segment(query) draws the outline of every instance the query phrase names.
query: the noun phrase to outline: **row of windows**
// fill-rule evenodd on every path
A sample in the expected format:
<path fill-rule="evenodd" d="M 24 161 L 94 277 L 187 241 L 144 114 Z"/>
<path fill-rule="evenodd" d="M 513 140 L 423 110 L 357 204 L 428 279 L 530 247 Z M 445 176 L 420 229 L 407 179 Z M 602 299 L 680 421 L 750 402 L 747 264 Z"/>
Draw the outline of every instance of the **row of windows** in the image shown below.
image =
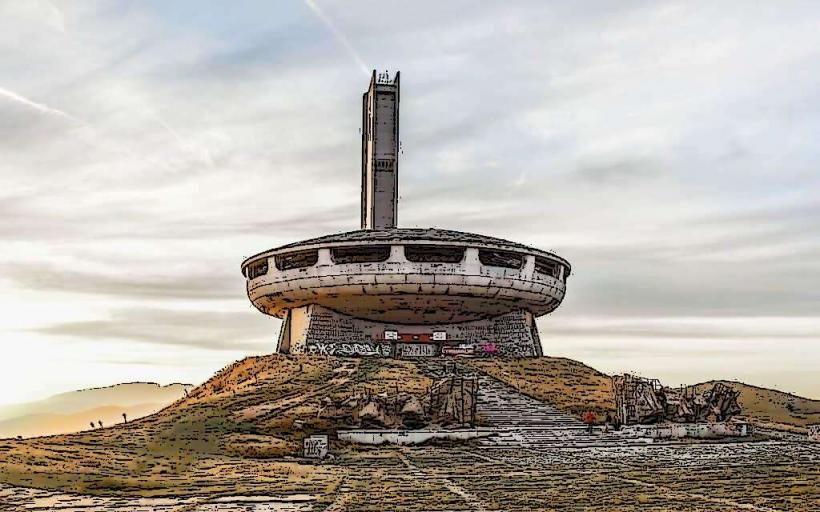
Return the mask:
<path fill-rule="evenodd" d="M 408 261 L 416 263 L 459 263 L 464 259 L 465 247 L 433 245 L 404 245 L 404 255 Z M 388 261 L 392 247 L 388 245 L 367 245 L 363 246 L 335 247 L 330 249 L 332 262 L 339 264 L 364 263 L 376 263 Z M 503 268 L 520 269 L 524 266 L 525 255 L 508 251 L 485 249 L 478 249 L 479 260 L 483 265 Z M 281 271 L 311 267 L 318 262 L 318 250 L 303 250 L 274 256 L 275 267 Z M 535 257 L 535 272 L 556 278 L 560 277 L 560 263 L 541 257 Z M 247 276 L 251 279 L 266 274 L 268 269 L 267 260 L 262 259 L 247 266 Z"/>

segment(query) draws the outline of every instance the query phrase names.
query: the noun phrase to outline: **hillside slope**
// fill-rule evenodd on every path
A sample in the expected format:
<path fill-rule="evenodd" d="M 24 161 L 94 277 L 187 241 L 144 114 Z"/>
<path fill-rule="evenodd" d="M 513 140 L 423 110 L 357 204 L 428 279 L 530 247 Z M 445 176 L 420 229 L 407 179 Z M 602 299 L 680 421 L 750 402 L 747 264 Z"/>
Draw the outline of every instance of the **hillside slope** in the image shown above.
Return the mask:
<path fill-rule="evenodd" d="M 542 357 L 522 359 L 481 359 L 463 360 L 466 364 L 495 378 L 534 398 L 547 402 L 564 412 L 579 417 L 587 410 L 592 411 L 602 418 L 609 412 L 614 412 L 615 407 L 612 384 L 610 377 L 582 363 L 570 359 L 553 357 Z"/>
<path fill-rule="evenodd" d="M 614 413 L 615 407 L 611 380 L 609 376 L 579 362 L 563 358 L 543 357 L 517 360 L 491 359 L 464 361 L 469 365 L 510 385 L 528 395 L 550 403 L 562 411 L 579 417 L 586 410 L 594 411 L 600 420 L 607 412 Z M 700 392 L 710 389 L 717 382 L 721 382 L 741 392 L 738 401 L 742 410 L 742 416 L 760 426 L 797 432 L 806 432 L 807 425 L 820 423 L 820 401 L 734 381 L 708 381 L 694 386 Z"/>
<path fill-rule="evenodd" d="M 390 392 L 422 393 L 431 385 L 430 379 L 420 373 L 412 362 L 389 359 L 351 359 L 274 355 L 247 358 L 226 368 L 179 400 L 155 414 L 126 424 L 73 434 L 21 440 L 0 440 L 0 483 L 101 494 L 127 492 L 145 495 L 184 494 L 194 492 L 223 492 L 264 491 L 274 484 L 282 492 L 297 492 L 335 484 L 337 478 L 331 469 L 305 465 L 287 455 L 299 453 L 302 437 L 316 431 L 331 431 L 339 426 L 317 416 L 321 399 L 328 396 L 340 400 L 359 392 L 379 393 Z"/>
<path fill-rule="evenodd" d="M 710 381 L 696 385 L 697 390 L 704 390 L 710 388 L 717 382 L 721 382 L 741 392 L 738 401 L 741 407 L 743 416 L 747 417 L 759 425 L 769 427 L 800 432 L 805 432 L 808 425 L 815 424 L 820 424 L 820 401 L 801 397 L 792 394 L 733 381 Z"/>
<path fill-rule="evenodd" d="M 137 404 L 125 407 L 114 405 L 106 405 L 83 410 L 75 413 L 65 414 L 31 414 L 0 421 L 0 438 L 29 437 L 34 437 L 78 432 L 92 429 L 90 423 L 94 424 L 93 430 L 99 428 L 99 423 L 109 426 L 123 422 L 123 412 L 129 421 L 147 416 L 160 410 L 169 404 L 165 403 L 150 403 L 146 404 Z"/>
<path fill-rule="evenodd" d="M 279 493 L 316 493 L 316 489 L 336 490 L 345 476 L 338 464 L 313 465 L 293 456 L 300 452 L 302 438 L 315 432 L 332 433 L 349 422 L 345 416 L 328 419 L 318 415 L 323 398 L 339 402 L 358 393 L 425 393 L 433 382 L 414 361 L 390 359 L 289 356 L 277 354 L 248 358 L 228 366 L 186 396 L 153 415 L 125 424 L 73 434 L 21 440 L 0 440 L 0 483 L 99 494 L 176 495 L 180 494 L 264 492 L 275 487 Z M 606 375 L 576 361 L 560 358 L 540 358 L 520 360 L 465 360 L 461 362 L 572 415 L 590 409 L 601 415 L 613 409 L 611 381 Z M 790 399 L 798 408 L 791 414 L 808 416 L 810 411 L 816 411 L 817 401 L 792 397 L 783 402 L 764 393 L 759 400 L 748 391 L 747 414 L 756 420 L 789 420 L 782 410 Z"/>
<path fill-rule="evenodd" d="M 158 411 L 169 404 L 184 396 L 185 392 L 194 387 L 187 384 L 173 384 L 162 386 L 156 383 L 142 382 L 135 382 L 58 394 L 42 400 L 0 407 L 0 438 L 23 436 L 28 437 L 67 433 L 90 429 L 90 421 L 97 425 L 101 420 L 104 425 L 112 425 L 123 421 L 122 413 L 126 414 L 128 419 L 135 419 Z"/>

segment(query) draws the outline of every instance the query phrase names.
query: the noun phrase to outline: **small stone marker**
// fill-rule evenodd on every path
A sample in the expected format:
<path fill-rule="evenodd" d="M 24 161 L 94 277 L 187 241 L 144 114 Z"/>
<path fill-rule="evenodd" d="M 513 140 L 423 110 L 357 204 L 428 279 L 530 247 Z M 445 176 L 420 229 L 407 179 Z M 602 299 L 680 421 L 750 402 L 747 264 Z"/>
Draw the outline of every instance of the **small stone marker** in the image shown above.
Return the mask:
<path fill-rule="evenodd" d="M 313 435 L 304 439 L 304 457 L 307 458 L 324 459 L 328 453 L 328 435 Z"/>

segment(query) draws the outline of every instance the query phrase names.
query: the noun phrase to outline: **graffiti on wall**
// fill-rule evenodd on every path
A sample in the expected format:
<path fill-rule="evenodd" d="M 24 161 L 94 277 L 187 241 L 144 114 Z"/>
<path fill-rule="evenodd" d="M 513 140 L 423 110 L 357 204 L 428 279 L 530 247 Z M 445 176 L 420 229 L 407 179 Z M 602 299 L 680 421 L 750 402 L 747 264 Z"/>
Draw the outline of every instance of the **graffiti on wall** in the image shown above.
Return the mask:
<path fill-rule="evenodd" d="M 304 439 L 304 448 L 303 453 L 304 457 L 309 458 L 324 459 L 328 453 L 328 435 L 313 435 Z"/>
<path fill-rule="evenodd" d="M 391 344 L 379 343 L 345 342 L 315 342 L 307 344 L 307 352 L 313 355 L 344 356 L 391 356 Z"/>
<path fill-rule="evenodd" d="M 434 344 L 426 344 L 422 343 L 416 344 L 411 344 L 397 344 L 397 352 L 400 357 L 433 357 L 438 355 L 438 346 Z"/>

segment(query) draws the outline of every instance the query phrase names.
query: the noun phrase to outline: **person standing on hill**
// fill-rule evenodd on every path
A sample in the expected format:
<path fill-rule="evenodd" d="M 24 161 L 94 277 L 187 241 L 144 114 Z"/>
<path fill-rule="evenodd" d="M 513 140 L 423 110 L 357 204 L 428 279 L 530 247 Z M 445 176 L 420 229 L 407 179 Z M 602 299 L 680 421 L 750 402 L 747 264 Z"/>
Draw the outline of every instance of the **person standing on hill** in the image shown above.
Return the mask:
<path fill-rule="evenodd" d="M 587 424 L 587 429 L 588 435 L 592 435 L 593 431 L 593 426 L 595 422 L 596 418 L 593 412 L 588 410 L 584 413 L 582 417 L 583 421 Z"/>

